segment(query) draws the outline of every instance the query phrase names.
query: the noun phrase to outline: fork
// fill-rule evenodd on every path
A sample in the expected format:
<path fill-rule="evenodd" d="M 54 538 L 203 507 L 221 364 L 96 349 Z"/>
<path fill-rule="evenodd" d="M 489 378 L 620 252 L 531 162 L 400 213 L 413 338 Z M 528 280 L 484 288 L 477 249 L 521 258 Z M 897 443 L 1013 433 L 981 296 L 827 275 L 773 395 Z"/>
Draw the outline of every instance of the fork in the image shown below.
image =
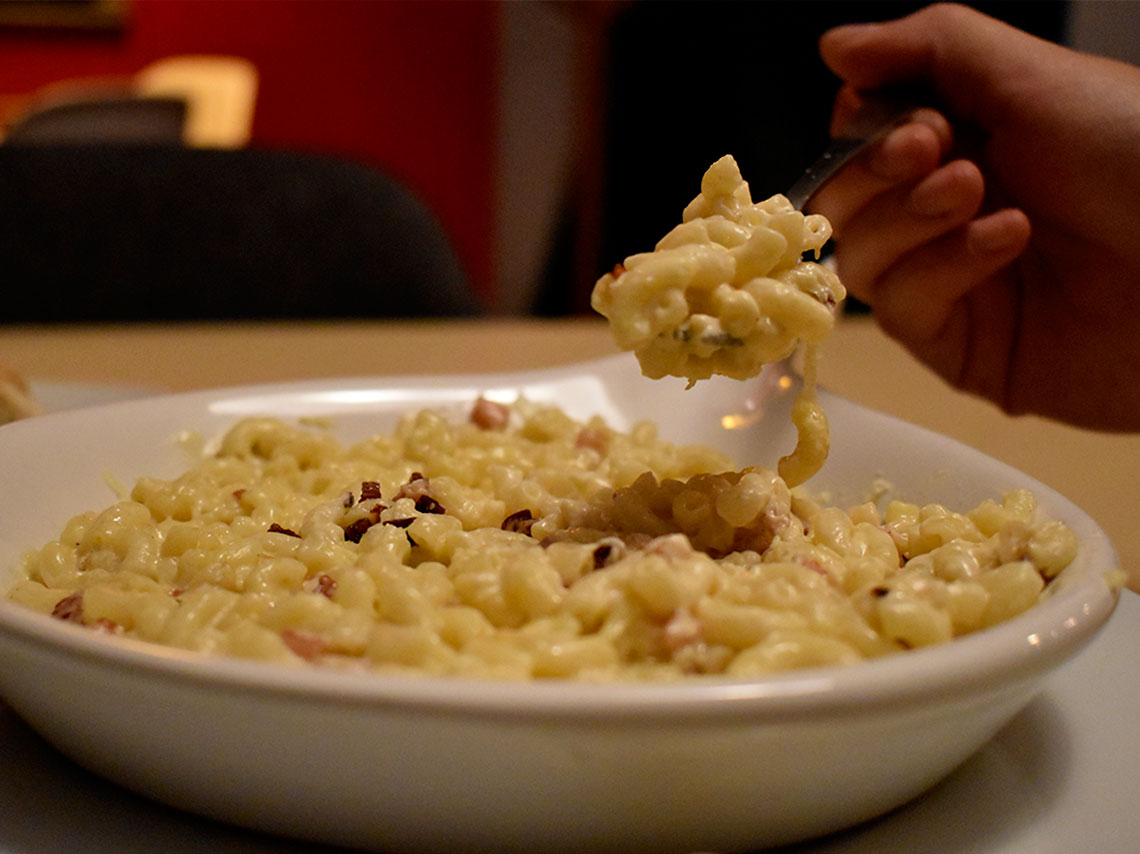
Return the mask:
<path fill-rule="evenodd" d="M 802 210 L 811 197 L 851 160 L 868 146 L 881 139 L 895 128 L 905 123 L 913 111 L 925 101 L 915 93 L 899 90 L 880 90 L 861 94 L 862 104 L 843 128 L 841 134 L 833 139 L 822 156 L 809 166 L 785 194 L 796 209 Z"/>

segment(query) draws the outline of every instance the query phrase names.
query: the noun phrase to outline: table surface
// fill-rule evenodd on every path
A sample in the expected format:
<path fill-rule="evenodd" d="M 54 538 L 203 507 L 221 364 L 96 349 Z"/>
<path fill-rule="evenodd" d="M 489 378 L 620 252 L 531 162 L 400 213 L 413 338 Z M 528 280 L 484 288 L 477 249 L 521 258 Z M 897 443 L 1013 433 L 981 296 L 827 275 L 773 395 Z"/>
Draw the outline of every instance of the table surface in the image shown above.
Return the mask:
<path fill-rule="evenodd" d="M 617 351 L 605 322 L 594 318 L 558 319 L 495 318 L 457 321 L 333 321 L 85 326 L 9 326 L 0 331 L 0 359 L 33 380 L 137 387 L 142 390 L 179 391 L 252 383 L 353 376 L 457 373 L 530 369 L 584 361 Z M 826 344 L 819 372 L 821 384 L 853 401 L 956 438 L 1014 466 L 1058 490 L 1090 513 L 1113 539 L 1133 588 L 1140 591 L 1140 538 L 1132 536 L 1140 461 L 1140 435 L 1101 434 L 1033 417 L 1009 417 L 990 404 L 951 389 L 864 317 L 843 318 Z"/>

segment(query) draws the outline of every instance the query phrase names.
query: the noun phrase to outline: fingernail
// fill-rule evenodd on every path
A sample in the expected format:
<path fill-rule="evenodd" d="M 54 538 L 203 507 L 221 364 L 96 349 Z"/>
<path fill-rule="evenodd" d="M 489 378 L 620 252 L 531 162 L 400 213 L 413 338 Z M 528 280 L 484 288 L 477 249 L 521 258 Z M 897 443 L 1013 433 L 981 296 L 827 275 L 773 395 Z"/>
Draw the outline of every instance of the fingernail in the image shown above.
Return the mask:
<path fill-rule="evenodd" d="M 913 128 L 903 127 L 891 132 L 872 152 L 870 163 L 871 170 L 879 177 L 891 181 L 913 180 L 928 172 L 930 167 L 924 165 L 923 153 L 915 147 Z"/>

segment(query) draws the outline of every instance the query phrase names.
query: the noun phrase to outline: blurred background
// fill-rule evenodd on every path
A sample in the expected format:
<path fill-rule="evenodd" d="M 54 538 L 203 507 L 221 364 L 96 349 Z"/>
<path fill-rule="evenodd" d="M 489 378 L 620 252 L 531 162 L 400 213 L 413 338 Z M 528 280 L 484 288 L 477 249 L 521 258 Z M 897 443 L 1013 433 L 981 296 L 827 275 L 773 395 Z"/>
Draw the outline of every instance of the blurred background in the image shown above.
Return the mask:
<path fill-rule="evenodd" d="M 925 4 L 906 2 L 606 2 L 275 0 L 6 0 L 0 6 L 0 254 L 5 267 L 0 322 L 38 322 L 249 317 L 575 314 L 588 312 L 588 294 L 599 273 L 630 253 L 646 250 L 677 221 L 707 165 L 724 153 L 734 153 L 757 198 L 783 190 L 824 146 L 834 81 L 815 54 L 818 35 L 836 23 L 897 17 Z M 1046 39 L 1140 63 L 1140 3 L 1103 0 L 972 3 Z"/>

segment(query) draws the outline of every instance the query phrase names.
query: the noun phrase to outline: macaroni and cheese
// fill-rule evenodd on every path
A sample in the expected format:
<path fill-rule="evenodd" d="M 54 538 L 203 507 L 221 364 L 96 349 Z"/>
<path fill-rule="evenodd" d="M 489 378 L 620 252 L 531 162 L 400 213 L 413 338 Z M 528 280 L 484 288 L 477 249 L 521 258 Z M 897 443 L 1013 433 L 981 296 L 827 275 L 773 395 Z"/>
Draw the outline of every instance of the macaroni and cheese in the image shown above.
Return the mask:
<path fill-rule="evenodd" d="M 820 264 L 803 259 L 804 253 L 818 253 L 831 235 L 830 223 L 821 215 L 805 215 L 779 194 L 755 205 L 734 159 L 727 154 L 706 170 L 699 195 L 683 210 L 682 223 L 662 238 L 653 251 L 631 256 L 597 281 L 591 298 L 594 309 L 609 319 L 618 347 L 634 351 L 646 376 L 656 379 L 670 374 L 693 382 L 718 374 L 738 379 L 754 377 L 766 364 L 789 357 L 800 342 L 819 343 L 833 327 L 835 306 L 847 295 L 836 274 Z"/>
<path fill-rule="evenodd" d="M 795 451 L 779 462 L 779 474 L 793 487 L 815 475 L 826 459 L 829 443 L 827 420 L 816 399 L 813 380 L 817 346 L 834 325 L 834 309 L 847 294 L 836 275 L 824 266 L 804 258 L 805 252 L 818 254 L 832 233 L 825 217 L 800 213 L 780 194 L 755 204 L 733 156 L 726 155 L 713 164 L 703 176 L 700 193 L 684 210 L 681 223 L 664 237 L 652 252 L 633 255 L 597 281 L 592 296 L 593 308 L 608 319 L 619 347 L 635 352 L 645 376 L 656 379 L 668 375 L 686 378 L 690 384 L 717 374 L 743 380 L 758 375 L 765 364 L 788 358 L 802 341 L 807 345 L 805 382 L 792 414 L 799 438 Z"/>
<path fill-rule="evenodd" d="M 940 642 L 993 624 L 1027 608 L 1076 552 L 1076 540 L 1064 525 L 1039 519 L 1031 494 L 1020 490 L 965 512 L 893 501 L 837 510 L 792 493 L 774 472 L 735 465 L 714 449 L 663 442 L 649 422 L 618 432 L 596 417 L 580 423 L 558 409 L 523 400 L 507 405 L 479 399 L 467 418 L 450 419 L 430 410 L 407 414 L 393 431 L 346 447 L 325 428 L 261 417 L 240 421 L 222 438 L 219 449 L 174 480 L 141 477 L 126 498 L 68 521 L 58 539 L 27 554 L 11 600 L 95 630 L 206 653 L 325 666 L 503 679 L 662 680 L 703 673 L 739 677 L 809 666 L 852 662 Z"/>

